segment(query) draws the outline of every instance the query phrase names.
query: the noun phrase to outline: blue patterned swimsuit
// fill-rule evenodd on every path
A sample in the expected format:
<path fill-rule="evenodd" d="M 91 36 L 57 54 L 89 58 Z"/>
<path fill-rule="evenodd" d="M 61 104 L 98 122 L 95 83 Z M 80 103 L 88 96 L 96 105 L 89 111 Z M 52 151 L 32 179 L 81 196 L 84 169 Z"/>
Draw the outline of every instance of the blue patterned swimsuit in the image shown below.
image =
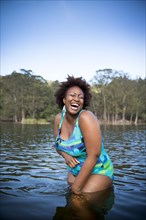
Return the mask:
<path fill-rule="evenodd" d="M 68 170 L 75 176 L 77 176 L 82 167 L 83 164 L 87 157 L 86 148 L 82 134 L 82 133 L 79 126 L 79 117 L 80 113 L 84 110 L 81 110 L 76 120 L 75 126 L 72 134 L 68 140 L 62 140 L 60 136 L 62 124 L 65 114 L 64 110 L 63 112 L 62 110 L 62 115 L 60 120 L 58 132 L 58 136 L 56 137 L 55 146 L 57 150 L 60 150 L 65 152 L 72 156 L 77 158 L 77 159 L 80 163 L 73 168 L 67 165 Z M 111 161 L 107 153 L 104 148 L 104 142 L 102 141 L 101 153 L 97 160 L 97 162 L 95 166 L 92 171 L 92 174 L 98 174 L 105 175 L 109 177 L 113 180 L 114 179 L 113 170 L 113 166 Z"/>

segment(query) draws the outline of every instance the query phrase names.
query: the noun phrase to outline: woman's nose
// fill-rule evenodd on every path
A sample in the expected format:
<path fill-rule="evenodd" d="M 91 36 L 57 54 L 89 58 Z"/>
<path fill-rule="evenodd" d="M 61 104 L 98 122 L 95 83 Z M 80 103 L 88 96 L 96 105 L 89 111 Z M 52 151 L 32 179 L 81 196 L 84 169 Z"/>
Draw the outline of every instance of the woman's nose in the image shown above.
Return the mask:
<path fill-rule="evenodd" d="M 74 100 L 75 100 L 79 101 L 79 97 L 80 96 L 76 95 L 74 96 Z"/>

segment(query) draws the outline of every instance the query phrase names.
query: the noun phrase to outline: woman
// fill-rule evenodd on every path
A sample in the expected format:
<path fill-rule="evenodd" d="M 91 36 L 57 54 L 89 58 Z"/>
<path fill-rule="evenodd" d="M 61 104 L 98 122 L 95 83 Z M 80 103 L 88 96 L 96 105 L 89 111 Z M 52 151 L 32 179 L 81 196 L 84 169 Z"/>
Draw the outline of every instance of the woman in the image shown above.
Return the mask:
<path fill-rule="evenodd" d="M 113 166 L 107 153 L 104 148 L 104 144 L 102 139 L 101 134 L 99 123 L 96 117 L 91 111 L 85 110 L 89 105 L 91 100 L 90 85 L 81 77 L 76 78 L 72 76 L 68 76 L 67 81 L 61 83 L 59 89 L 55 92 L 56 101 L 60 108 L 63 109 L 61 113 L 57 114 L 54 123 L 54 130 L 55 146 L 59 154 L 63 156 L 67 165 L 68 171 L 68 182 L 71 187 L 72 193 L 79 194 L 89 192 L 95 192 L 99 191 L 104 190 L 112 186 L 113 178 Z"/>

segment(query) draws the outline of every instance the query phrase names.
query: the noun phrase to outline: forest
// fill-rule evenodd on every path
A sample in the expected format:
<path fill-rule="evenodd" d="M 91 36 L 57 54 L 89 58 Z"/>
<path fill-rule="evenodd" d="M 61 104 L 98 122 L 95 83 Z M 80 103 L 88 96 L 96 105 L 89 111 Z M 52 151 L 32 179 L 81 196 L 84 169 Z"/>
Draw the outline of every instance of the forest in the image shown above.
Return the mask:
<path fill-rule="evenodd" d="M 4 76 L 0 76 L 0 120 L 1 122 L 30 123 L 32 122 L 37 123 L 52 123 L 55 116 L 60 110 L 56 104 L 54 94 L 59 85 L 60 81 L 48 81 L 42 77 L 34 74 L 31 70 L 22 69 L 18 72 L 14 71 L 9 75 Z M 112 69 L 103 69 L 96 71 L 94 76 L 89 82 L 91 86 L 92 98 L 91 104 L 89 108 L 98 118 L 101 122 L 106 123 L 118 124 L 122 123 L 127 124 L 137 124 L 146 122 L 146 108 L 145 104 L 146 96 L 146 79 L 137 78 L 139 79 L 130 79 L 127 73 L 116 71 Z"/>

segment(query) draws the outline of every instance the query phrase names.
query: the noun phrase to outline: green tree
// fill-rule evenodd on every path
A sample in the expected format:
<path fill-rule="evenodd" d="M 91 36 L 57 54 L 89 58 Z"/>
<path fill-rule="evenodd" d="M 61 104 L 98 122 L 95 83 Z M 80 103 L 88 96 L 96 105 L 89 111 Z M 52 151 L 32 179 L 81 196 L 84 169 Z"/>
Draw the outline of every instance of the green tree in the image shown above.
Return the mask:
<path fill-rule="evenodd" d="M 48 104 L 44 111 L 41 113 L 41 117 L 43 117 L 50 121 L 54 120 L 55 116 L 60 110 L 58 107 L 58 105 L 56 103 L 55 98 L 54 96 L 55 92 L 59 86 L 59 82 L 57 81 L 53 81 L 55 82 L 49 82 L 48 85 Z"/>
<path fill-rule="evenodd" d="M 4 94 L 3 103 L 1 113 L 3 114 L 3 118 L 10 118 L 15 122 L 23 122 L 26 117 L 30 117 L 35 118 L 39 117 L 40 112 L 44 110 L 48 104 L 47 100 L 48 98 L 48 86 L 47 81 L 44 80 L 41 76 L 37 76 L 33 75 L 31 70 L 26 70 L 22 69 L 19 73 L 15 71 L 10 75 L 2 77 L 2 88 L 1 93 Z"/>
<path fill-rule="evenodd" d="M 100 92 L 101 97 L 102 95 L 103 111 L 103 120 L 107 121 L 108 117 L 107 116 L 107 110 L 108 94 L 107 85 L 115 78 L 121 75 L 121 73 L 117 71 L 115 71 L 111 69 L 105 69 L 101 70 L 98 70 L 93 78 L 92 80 L 91 78 L 91 82 L 94 87 L 94 91 L 97 90 L 97 91 L 95 92 L 99 94 L 99 90 Z"/>

